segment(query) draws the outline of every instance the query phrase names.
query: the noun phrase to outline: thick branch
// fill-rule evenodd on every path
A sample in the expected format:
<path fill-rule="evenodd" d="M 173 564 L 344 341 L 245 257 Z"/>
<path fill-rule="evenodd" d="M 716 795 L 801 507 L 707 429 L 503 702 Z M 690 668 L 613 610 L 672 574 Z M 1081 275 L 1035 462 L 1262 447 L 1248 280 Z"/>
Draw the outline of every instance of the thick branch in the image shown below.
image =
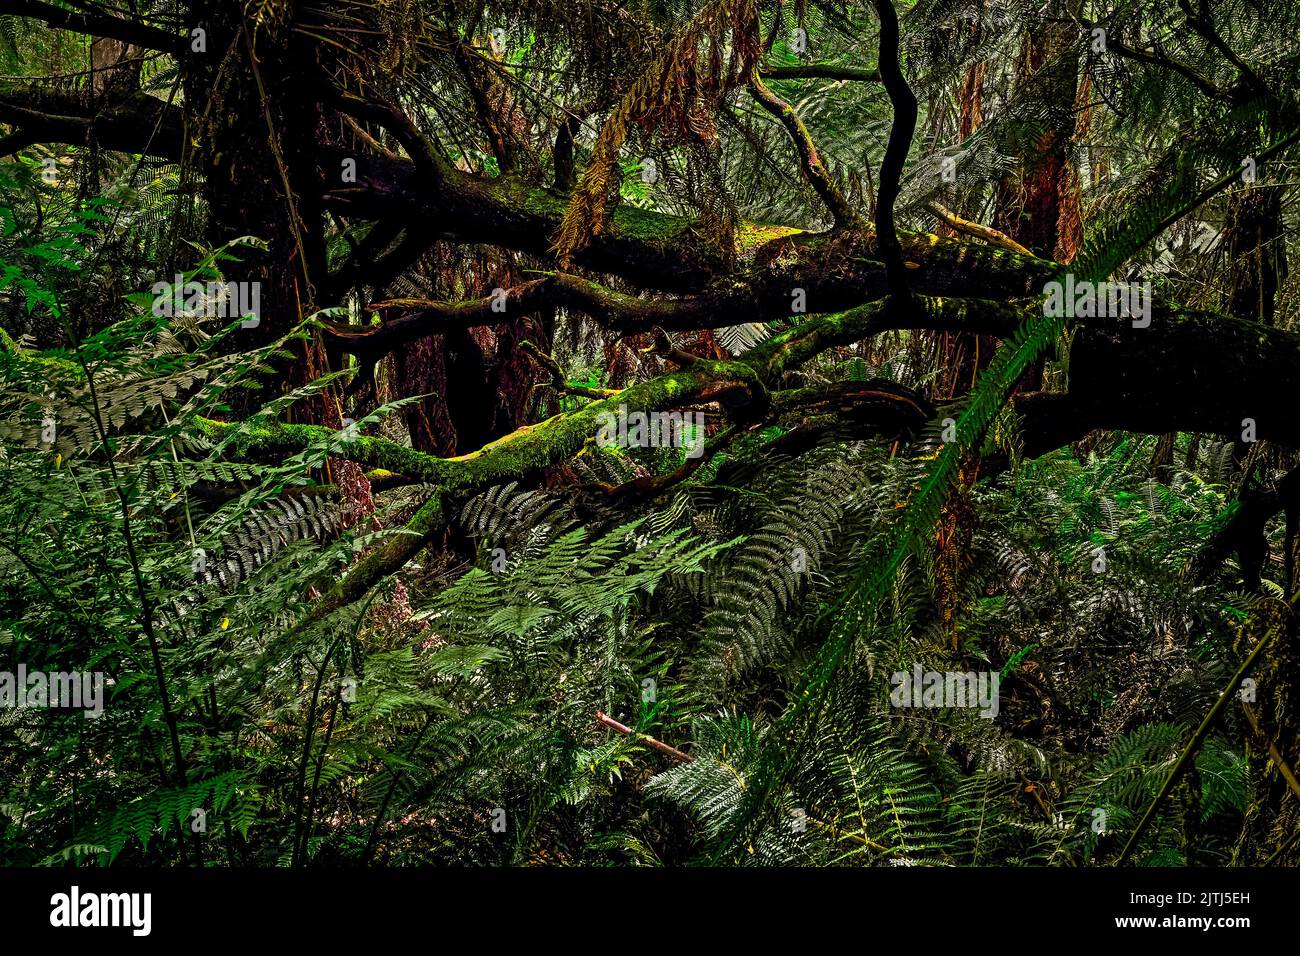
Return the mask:
<path fill-rule="evenodd" d="M 989 301 L 915 297 L 907 309 L 893 309 L 884 301 L 873 302 L 839 313 L 814 317 L 760 344 L 745 356 L 745 360 L 754 367 L 765 382 L 775 382 L 781 373 L 798 366 L 831 347 L 851 344 L 887 330 L 908 329 L 977 333 L 1008 337 L 1020 327 L 1025 314 L 1022 308 L 1006 303 Z"/>
<path fill-rule="evenodd" d="M 371 304 L 370 309 L 395 315 L 378 326 L 363 326 L 326 322 L 322 323 L 327 343 L 337 352 L 355 355 L 369 363 L 407 344 L 432 335 L 506 322 L 548 306 L 567 306 L 587 314 L 612 331 L 629 334 L 660 328 L 667 330 L 688 330 L 713 326 L 729 309 L 743 307 L 744 302 L 728 301 L 725 296 L 680 300 L 650 300 L 624 294 L 577 276 L 560 274 L 531 280 L 478 299 L 457 301 L 399 298 Z"/>
<path fill-rule="evenodd" d="M 447 494 L 462 494 L 507 481 L 529 477 L 578 453 L 598 432 L 605 416 L 618 415 L 621 407 L 645 411 L 718 402 L 741 418 L 759 416 L 767 403 L 766 389 L 757 373 L 747 363 L 700 360 L 689 369 L 665 374 L 623 390 L 610 397 L 532 425 L 526 425 L 470 454 L 443 459 L 382 439 L 362 436 L 345 442 L 339 432 L 321 426 L 272 424 L 249 426 L 198 419 L 195 424 L 210 438 L 223 441 L 239 433 L 233 444 L 236 454 L 277 461 L 311 447 L 328 448 L 331 456 L 425 481 Z"/>
<path fill-rule="evenodd" d="M 345 442 L 338 432 L 318 426 L 270 424 L 246 427 L 198 418 L 197 424 L 212 440 L 225 441 L 233 437 L 237 454 L 280 460 L 310 447 L 329 448 L 330 455 L 433 484 L 446 494 L 460 494 L 510 480 L 519 480 L 577 454 L 598 431 L 605 415 L 618 415 L 620 408 L 647 411 L 718 402 L 740 422 L 754 422 L 768 413 L 768 389 L 787 372 L 833 346 L 851 344 L 882 330 L 888 311 L 883 303 L 872 303 L 844 313 L 814 317 L 758 346 L 741 359 L 720 362 L 696 358 L 688 367 L 624 389 L 580 408 L 521 428 L 475 452 L 455 458 L 440 458 L 382 439 L 362 436 Z M 889 326 L 964 329 L 1010 334 L 1023 314 L 1014 307 L 998 302 L 918 299 L 904 320 L 925 325 Z M 877 383 L 867 398 L 886 402 L 897 414 L 898 402 L 915 403 L 905 391 L 886 394 Z M 792 411 L 801 393 L 787 392 L 778 411 Z M 807 393 L 811 411 L 818 411 L 820 399 L 843 401 L 843 395 L 814 397 Z M 915 417 L 915 406 L 903 417 Z"/>
<path fill-rule="evenodd" d="M 878 247 L 886 266 L 890 295 L 900 301 L 908 294 L 908 277 L 894 219 L 894 205 L 899 193 L 902 174 L 917 122 L 917 102 L 903 74 L 899 61 L 900 36 L 897 15 L 891 0 L 875 0 L 875 6 L 880 20 L 879 61 L 882 80 L 894 111 L 886 152 L 882 163 L 875 220 Z"/>
<path fill-rule="evenodd" d="M 279 460 L 309 447 L 330 448 L 331 455 L 429 483 L 445 501 L 506 481 L 526 480 L 580 452 L 610 417 L 626 410 L 648 411 L 718 402 L 733 420 L 729 435 L 772 417 L 805 416 L 802 428 L 815 436 L 826 420 L 838 418 L 851 428 L 900 435 L 913 430 L 931 409 L 916 395 L 878 383 L 848 383 L 829 390 L 768 392 L 791 369 L 834 346 L 850 344 L 898 323 L 1010 334 L 1026 313 L 1005 303 L 914 298 L 911 308 L 899 311 L 880 301 L 838 314 L 814 317 L 758 346 L 740 360 L 721 362 L 703 360 L 534 425 L 523 427 L 471 454 L 445 460 L 373 437 L 342 442 L 338 432 L 307 425 L 265 425 L 246 429 L 234 446 L 239 453 Z M 1162 433 L 1178 430 L 1239 434 L 1243 409 L 1256 409 L 1258 436 L 1300 448 L 1300 424 L 1286 410 L 1300 383 L 1300 336 L 1254 323 L 1191 312 L 1156 312 L 1148 328 L 1134 329 L 1130 321 L 1092 320 L 1082 322 L 1073 339 L 1070 393 L 1018 395 L 1013 401 L 1022 418 L 1025 454 L 1032 457 L 1074 440 L 1096 427 Z M 416 534 L 355 569 L 325 599 L 311 621 L 357 597 L 415 553 L 427 537 Z M 198 420 L 209 437 L 223 439 L 241 426 Z"/>
<path fill-rule="evenodd" d="M 1233 512 L 1184 569 L 1184 573 L 1194 581 L 1204 584 L 1230 554 L 1235 551 L 1239 556 L 1242 574 L 1249 587 L 1257 587 L 1268 548 L 1265 529 L 1271 518 L 1283 509 L 1293 509 L 1300 504 L 1300 469 L 1295 469 L 1269 488 L 1247 490 L 1238 498 Z"/>
<path fill-rule="evenodd" d="M 454 302 L 419 299 L 393 299 L 371 305 L 370 309 L 400 313 L 376 327 L 322 322 L 327 344 L 337 353 L 352 354 L 368 364 L 405 345 L 427 336 L 504 322 L 547 306 L 563 305 L 588 314 L 609 330 L 627 335 L 655 330 L 691 330 L 733 323 L 739 314 L 751 319 L 768 317 L 744 291 L 721 291 L 686 300 L 649 300 L 627 295 L 574 275 L 560 274 L 529 281 L 484 298 Z M 761 345 L 746 357 L 762 375 L 769 376 L 801 362 L 835 344 L 848 344 L 889 329 L 922 329 L 1010 336 L 1019 326 L 1024 314 L 1017 305 L 980 299 L 920 298 L 910 308 L 887 314 L 878 300 L 843 312 L 811 317 Z"/>
<path fill-rule="evenodd" d="M 124 152 L 150 155 L 179 161 L 183 143 L 183 117 L 181 108 L 140 92 L 92 105 L 89 101 L 75 94 L 30 90 L 0 93 L 0 122 L 18 127 L 19 133 L 32 142 L 61 143 L 81 146 L 93 139 L 103 148 Z"/>
<path fill-rule="evenodd" d="M 1300 422 L 1291 410 L 1300 385 L 1300 336 L 1271 327 L 1207 312 L 1154 310 L 1150 328 L 1135 329 L 1129 321 L 1097 320 L 1080 327 L 1070 352 L 1070 394 L 1086 408 L 1095 428 L 1112 428 L 1159 434 L 1176 431 L 1211 432 L 1241 440 L 1248 418 L 1254 423 L 1256 437 L 1292 447 L 1300 446 Z"/>
<path fill-rule="evenodd" d="M 6 0 L 4 13 L 37 19 L 51 26 L 93 36 L 118 39 L 140 47 L 180 55 L 187 50 L 184 38 L 163 30 L 138 22 L 104 14 L 75 12 L 38 0 Z"/>
<path fill-rule="evenodd" d="M 887 291 L 885 266 L 869 230 L 844 230 L 832 235 L 748 222 L 737 227 L 737 257 L 726 256 L 699 233 L 693 220 L 622 205 L 611 212 L 601 232 L 574 261 L 585 269 L 621 276 L 642 289 L 697 294 L 716 284 L 745 293 L 766 318 L 789 314 L 793 288 L 805 289 L 809 311 L 834 311 L 884 296 Z M 458 243 L 485 243 L 550 259 L 550 240 L 568 205 L 564 196 L 505 175 L 491 180 L 449 169 L 442 184 L 423 182 L 411 164 L 369 154 L 358 158 L 358 185 L 330 190 L 325 199 L 332 207 L 360 218 L 394 217 L 408 222 L 424 217 L 437 224 L 437 238 Z M 1054 264 L 976 243 L 919 233 L 900 234 L 904 260 L 917 266 L 907 270 L 912 289 L 923 295 L 1021 296 L 1038 293 L 1055 271 Z M 342 152 L 325 150 L 325 168 L 335 168 Z"/>

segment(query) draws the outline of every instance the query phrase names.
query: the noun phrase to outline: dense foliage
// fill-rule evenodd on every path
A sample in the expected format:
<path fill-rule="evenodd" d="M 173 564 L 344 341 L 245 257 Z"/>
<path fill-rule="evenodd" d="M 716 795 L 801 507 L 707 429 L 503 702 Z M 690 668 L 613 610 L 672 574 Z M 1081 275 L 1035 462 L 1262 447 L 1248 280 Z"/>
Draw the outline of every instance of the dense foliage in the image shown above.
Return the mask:
<path fill-rule="evenodd" d="M 1293 401 L 1300 374 L 1295 255 L 1300 8 L 1286 0 L 1027 4 L 1014 0 L 808 2 L 288 2 L 242 5 L 20 1 L 0 29 L 0 674 L 103 674 L 102 715 L 68 707 L 0 705 L 0 862 L 33 865 L 771 865 L 1273 865 L 1299 862 L 1300 508 Z M 1150 282 L 1149 323 L 1044 310 L 1047 283 Z M 994 678 L 994 707 L 898 704 L 898 676 L 932 672 Z M 658 447 L 597 439 L 603 421 L 628 411 L 686 413 Z M 227 306 L 245 282 L 259 283 L 258 311 Z"/>

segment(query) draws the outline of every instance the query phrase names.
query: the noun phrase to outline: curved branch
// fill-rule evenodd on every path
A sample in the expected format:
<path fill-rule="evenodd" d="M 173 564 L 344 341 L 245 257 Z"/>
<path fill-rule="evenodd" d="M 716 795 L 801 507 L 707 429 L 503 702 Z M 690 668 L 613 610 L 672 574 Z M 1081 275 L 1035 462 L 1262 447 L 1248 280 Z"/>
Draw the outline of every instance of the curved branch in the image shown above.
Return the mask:
<path fill-rule="evenodd" d="M 953 299 L 916 297 L 908 309 L 894 309 L 888 301 L 876 301 L 839 313 L 817 316 L 765 341 L 746 354 L 744 358 L 766 382 L 775 382 L 781 373 L 800 365 L 833 346 L 849 345 L 887 330 L 918 329 L 986 334 L 1008 337 L 1020 327 L 1025 317 L 1024 307 L 1008 303 L 977 299 Z"/>
<path fill-rule="evenodd" d="M 834 382 L 828 385 L 773 392 L 771 396 L 773 418 L 789 429 L 768 445 L 770 451 L 797 455 L 811 448 L 825 436 L 832 434 L 860 439 L 882 437 L 892 442 L 904 440 L 918 434 L 926 422 L 935 417 L 934 407 L 921 395 L 896 383 L 883 380 Z"/>
<path fill-rule="evenodd" d="M 396 107 L 375 97 L 365 98 L 331 87 L 327 91 L 324 101 L 347 115 L 376 122 L 388 129 L 406 151 L 414 165 L 417 174 L 426 180 L 425 186 L 442 184 L 447 171 L 447 165 L 407 115 Z"/>
<path fill-rule="evenodd" d="M 405 345 L 431 335 L 502 323 L 548 306 L 564 305 L 589 315 L 607 330 L 623 334 L 691 330 L 729 324 L 740 311 L 761 319 L 747 290 L 724 290 L 687 300 L 648 300 L 618 292 L 577 276 L 560 273 L 520 284 L 480 299 L 457 301 L 394 299 L 372 304 L 369 309 L 402 313 L 374 327 L 321 321 L 327 345 L 338 353 L 355 355 L 366 365 Z M 744 358 L 765 376 L 796 365 L 831 346 L 850 343 L 890 329 L 922 329 L 1010 336 L 1019 326 L 1024 316 L 1021 306 L 984 299 L 919 297 L 911 309 L 887 313 L 879 300 L 838 313 L 828 313 L 808 318 L 757 347 Z"/>
<path fill-rule="evenodd" d="M 1056 22 L 1074 22 L 1088 30 L 1102 29 L 1105 33 L 1105 51 L 1124 58 L 1171 70 L 1183 76 L 1208 97 L 1230 103 L 1233 97 L 1230 92 L 1221 88 L 1186 64 L 1154 51 L 1134 48 L 1111 36 L 1110 32 L 1101 22 L 1077 17 L 1053 18 Z"/>
<path fill-rule="evenodd" d="M 1152 52 L 1131 47 L 1117 40 L 1107 39 L 1106 51 L 1113 53 L 1121 57 L 1171 70 L 1186 78 L 1198 89 L 1208 97 L 1225 102 L 1231 102 L 1231 95 L 1184 63 Z"/>
<path fill-rule="evenodd" d="M 992 244 L 1024 256 L 1032 256 L 1033 252 L 997 229 L 959 217 L 936 201 L 932 201 L 927 204 L 926 208 L 945 224 L 958 231 L 984 240 Z"/>
<path fill-rule="evenodd" d="M 1179 5 L 1186 17 L 1189 27 L 1222 55 L 1238 72 L 1243 83 L 1258 94 L 1275 103 L 1282 102 L 1267 86 L 1253 69 L 1237 54 L 1231 48 L 1213 25 L 1209 5 L 1205 0 L 1199 0 L 1198 9 L 1193 11 L 1190 0 L 1179 0 Z"/>
<path fill-rule="evenodd" d="M 900 301 L 906 298 L 908 291 L 907 273 L 894 219 L 894 206 L 899 193 L 902 174 L 917 122 L 917 101 L 904 76 L 899 61 L 900 34 L 897 15 L 891 0 L 875 0 L 875 6 L 880 20 L 879 61 L 882 80 L 894 110 L 886 151 L 882 164 L 875 219 L 878 247 L 886 266 L 890 295 Z"/>
<path fill-rule="evenodd" d="M 370 310 L 398 313 L 376 327 L 321 322 L 327 343 L 338 352 L 355 355 L 369 363 L 405 345 L 431 335 L 499 324 L 549 306 L 568 306 L 591 316 L 611 331 L 629 334 L 660 328 L 668 330 L 688 330 L 713 326 L 718 315 L 735 305 L 718 298 L 675 300 L 650 300 L 627 295 L 574 275 L 560 273 L 524 282 L 479 299 L 456 301 L 403 298 L 389 299 L 369 305 Z"/>
<path fill-rule="evenodd" d="M 751 73 L 749 87 L 756 101 L 783 125 L 797 149 L 804 176 L 829 210 L 837 228 L 852 225 L 856 219 L 856 215 L 836 186 L 819 154 L 807 128 L 791 105 L 771 91 L 762 81 L 759 70 L 755 68 Z"/>

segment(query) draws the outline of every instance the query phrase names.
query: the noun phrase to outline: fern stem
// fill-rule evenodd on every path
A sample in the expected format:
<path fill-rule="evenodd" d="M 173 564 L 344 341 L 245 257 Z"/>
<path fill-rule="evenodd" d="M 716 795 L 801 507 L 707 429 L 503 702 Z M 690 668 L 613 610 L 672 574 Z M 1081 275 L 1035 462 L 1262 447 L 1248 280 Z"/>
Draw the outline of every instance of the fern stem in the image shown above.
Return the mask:
<path fill-rule="evenodd" d="M 292 865 L 299 866 L 306 849 L 306 834 L 309 830 L 314 813 L 305 809 L 306 775 L 314 732 L 314 719 L 324 681 L 332 657 L 344 638 L 344 632 L 340 631 L 328 648 L 318 668 L 312 696 L 305 723 L 303 748 L 297 773 L 297 793 Z M 379 592 L 374 589 L 366 599 L 359 611 L 351 636 L 355 641 L 368 608 Z M 324 757 L 322 750 L 313 783 L 312 802 L 313 811 Z M 333 715 L 332 711 L 325 746 L 328 747 L 328 735 L 333 733 Z"/>
<path fill-rule="evenodd" d="M 1261 865 L 1266 867 L 1271 865 L 1296 844 L 1300 839 L 1300 829 L 1298 829 Z"/>
<path fill-rule="evenodd" d="M 1275 626 L 1267 628 L 1255 647 L 1225 687 L 1180 755 L 1178 760 L 1162 787 L 1150 804 L 1122 851 L 1115 865 L 1122 866 L 1128 861 L 1159 808 L 1191 765 L 1192 760 L 1207 736 L 1210 729 L 1240 686 L 1242 680 L 1251 670 L 1275 637 L 1283 628 L 1274 622 Z"/>
<path fill-rule="evenodd" d="M 400 771 L 394 766 L 389 786 L 374 819 L 364 852 L 360 863 L 362 867 L 368 866 L 373 856 L 378 838 L 379 830 L 387 816 L 389 806 L 397 788 L 400 777 Z M 430 712 L 426 717 L 425 721 L 407 753 L 415 754 L 428 731 L 433 726 L 434 714 Z"/>
<path fill-rule="evenodd" d="M 104 423 L 93 372 L 83 354 L 71 323 L 64 319 L 65 333 L 73 344 L 78 362 L 85 376 L 91 401 L 92 418 L 103 449 L 121 511 L 123 536 L 140 607 L 141 624 L 149 647 L 152 664 L 159 691 L 161 709 L 170 740 L 176 776 L 182 788 L 188 785 L 188 773 L 179 734 L 179 730 L 161 657 L 160 643 L 154 627 L 152 606 L 144 580 L 135 541 L 129 506 Z M 201 866 L 202 852 L 197 833 L 191 831 L 196 860 Z M 164 787 L 168 783 L 163 773 Z"/>

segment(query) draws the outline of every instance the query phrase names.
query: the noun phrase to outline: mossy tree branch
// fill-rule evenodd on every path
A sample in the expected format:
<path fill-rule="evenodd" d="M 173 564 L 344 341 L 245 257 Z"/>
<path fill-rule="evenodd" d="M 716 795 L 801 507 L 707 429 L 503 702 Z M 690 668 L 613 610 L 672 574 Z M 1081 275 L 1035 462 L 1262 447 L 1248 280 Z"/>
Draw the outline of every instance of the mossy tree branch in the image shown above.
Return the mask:
<path fill-rule="evenodd" d="M 856 214 L 834 182 L 806 126 L 793 107 L 764 84 L 760 70 L 756 67 L 751 73 L 749 87 L 756 101 L 784 127 L 796 148 L 804 176 L 830 212 L 836 226 L 840 228 L 853 224 L 856 220 Z"/>

